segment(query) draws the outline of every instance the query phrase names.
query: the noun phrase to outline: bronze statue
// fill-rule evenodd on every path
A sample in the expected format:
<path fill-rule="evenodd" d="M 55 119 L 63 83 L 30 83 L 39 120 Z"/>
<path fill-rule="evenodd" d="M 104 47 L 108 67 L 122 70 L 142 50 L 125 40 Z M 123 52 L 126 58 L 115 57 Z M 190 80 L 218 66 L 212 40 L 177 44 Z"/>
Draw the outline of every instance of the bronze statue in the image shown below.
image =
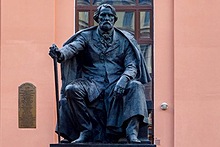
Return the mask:
<path fill-rule="evenodd" d="M 118 18 L 117 18 L 115 8 L 108 4 L 102 4 L 97 9 L 93 18 L 99 25 L 78 32 L 74 35 L 59 49 L 55 46 L 50 47 L 49 54 L 52 58 L 58 57 L 58 62 L 61 62 L 62 82 L 60 108 L 60 134 L 71 143 L 98 142 L 117 142 L 120 137 L 125 135 L 129 143 L 138 143 L 142 142 L 137 137 L 140 124 L 144 124 L 148 122 L 148 113 L 143 84 L 145 84 L 151 80 L 146 67 L 145 62 L 134 38 L 130 33 L 115 28 L 114 25 Z"/>

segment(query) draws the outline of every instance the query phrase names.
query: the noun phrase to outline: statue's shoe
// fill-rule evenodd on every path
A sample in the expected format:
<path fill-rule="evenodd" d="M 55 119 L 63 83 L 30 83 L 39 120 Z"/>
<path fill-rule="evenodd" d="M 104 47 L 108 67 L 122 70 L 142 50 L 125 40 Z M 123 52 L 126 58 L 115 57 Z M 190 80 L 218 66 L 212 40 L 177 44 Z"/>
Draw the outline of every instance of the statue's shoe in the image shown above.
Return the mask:
<path fill-rule="evenodd" d="M 67 139 L 64 139 L 59 142 L 64 143 L 69 143 L 72 142 Z"/>
<path fill-rule="evenodd" d="M 85 143 L 90 141 L 92 137 L 92 132 L 88 130 L 84 130 L 86 131 L 81 132 L 79 138 L 71 142 L 72 143 Z"/>
<path fill-rule="evenodd" d="M 127 138 L 128 143 L 141 143 L 141 141 L 136 137 L 138 136 L 131 134 L 133 135 L 128 135 Z"/>

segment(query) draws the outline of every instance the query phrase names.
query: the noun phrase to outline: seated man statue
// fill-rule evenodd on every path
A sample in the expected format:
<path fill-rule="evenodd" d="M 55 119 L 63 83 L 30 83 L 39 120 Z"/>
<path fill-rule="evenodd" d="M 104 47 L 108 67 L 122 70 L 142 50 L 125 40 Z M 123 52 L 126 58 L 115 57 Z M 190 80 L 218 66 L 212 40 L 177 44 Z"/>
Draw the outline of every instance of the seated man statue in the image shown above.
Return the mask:
<path fill-rule="evenodd" d="M 62 111 L 60 111 L 61 124 L 60 129 L 61 136 L 73 143 L 81 143 L 94 141 L 98 133 L 101 142 L 115 142 L 123 133 L 129 143 L 138 143 L 142 142 L 138 138 L 138 133 L 140 124 L 148 123 L 148 113 L 144 89 L 144 84 L 148 83 L 151 79 L 147 71 L 146 65 L 142 55 L 134 38 L 130 33 L 115 28 L 114 25 L 118 18 L 117 19 L 115 8 L 108 4 L 102 4 L 97 9 L 93 18 L 99 25 L 91 27 L 78 32 L 74 35 L 64 44 L 62 48 L 58 49 L 56 45 L 52 45 L 49 51 L 49 55 L 53 58 L 57 57 L 59 63 L 61 63 L 62 80 L 61 99 L 60 103 Z M 94 122 L 101 122 L 103 129 L 98 129 Z M 66 99 L 67 104 L 63 104 L 62 100 Z M 101 113 L 96 113 L 95 109 L 99 109 Z"/>

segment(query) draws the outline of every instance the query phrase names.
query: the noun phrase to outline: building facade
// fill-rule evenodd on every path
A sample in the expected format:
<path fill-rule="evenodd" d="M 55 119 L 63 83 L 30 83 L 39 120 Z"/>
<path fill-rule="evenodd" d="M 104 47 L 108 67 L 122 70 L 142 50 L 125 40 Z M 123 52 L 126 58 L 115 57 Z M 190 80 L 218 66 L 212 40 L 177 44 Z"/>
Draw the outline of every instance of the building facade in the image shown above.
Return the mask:
<path fill-rule="evenodd" d="M 154 142 L 159 147 L 201 147 L 210 146 L 215 147 L 220 146 L 220 132 L 218 126 L 220 123 L 220 116 L 218 104 L 220 103 L 220 64 L 219 52 L 220 44 L 220 15 L 219 13 L 220 1 L 214 0 L 209 1 L 201 0 L 186 0 L 182 1 L 178 0 L 153 0 L 152 14 L 153 36 L 152 40 L 145 39 L 153 45 L 153 80 L 154 116 L 153 118 Z M 29 147 L 49 146 L 49 143 L 57 143 L 57 136 L 54 131 L 56 123 L 56 109 L 53 66 L 53 62 L 48 55 L 49 47 L 52 43 L 56 43 L 60 47 L 71 35 L 75 33 L 77 26 L 75 21 L 78 16 L 75 12 L 79 9 L 74 0 L 34 0 L 30 1 L 24 0 L 15 1 L 11 0 L 0 0 L 0 23 L 0 134 L 0 147 L 16 146 Z M 28 102 L 23 99 L 28 93 L 33 97 L 33 101 L 29 102 L 30 106 L 36 108 L 36 111 L 30 111 L 33 122 L 21 121 L 20 117 L 25 119 L 21 113 L 25 108 L 21 105 Z M 160 106 L 165 101 L 168 105 L 168 110 L 162 110 Z M 144 43 L 145 40 L 139 39 Z M 23 124 L 27 123 L 28 127 Z"/>

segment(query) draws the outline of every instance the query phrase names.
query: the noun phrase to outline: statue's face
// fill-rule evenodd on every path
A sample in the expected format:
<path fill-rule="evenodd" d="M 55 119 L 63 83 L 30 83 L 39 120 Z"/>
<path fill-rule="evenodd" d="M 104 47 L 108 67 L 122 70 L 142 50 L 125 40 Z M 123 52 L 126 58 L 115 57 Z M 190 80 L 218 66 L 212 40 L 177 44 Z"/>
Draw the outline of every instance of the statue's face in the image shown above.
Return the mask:
<path fill-rule="evenodd" d="M 109 8 L 102 7 L 100 11 L 99 17 L 98 17 L 100 29 L 104 31 L 108 31 L 112 29 L 114 25 L 114 18 L 115 20 L 114 14 L 113 14 L 111 9 Z"/>

